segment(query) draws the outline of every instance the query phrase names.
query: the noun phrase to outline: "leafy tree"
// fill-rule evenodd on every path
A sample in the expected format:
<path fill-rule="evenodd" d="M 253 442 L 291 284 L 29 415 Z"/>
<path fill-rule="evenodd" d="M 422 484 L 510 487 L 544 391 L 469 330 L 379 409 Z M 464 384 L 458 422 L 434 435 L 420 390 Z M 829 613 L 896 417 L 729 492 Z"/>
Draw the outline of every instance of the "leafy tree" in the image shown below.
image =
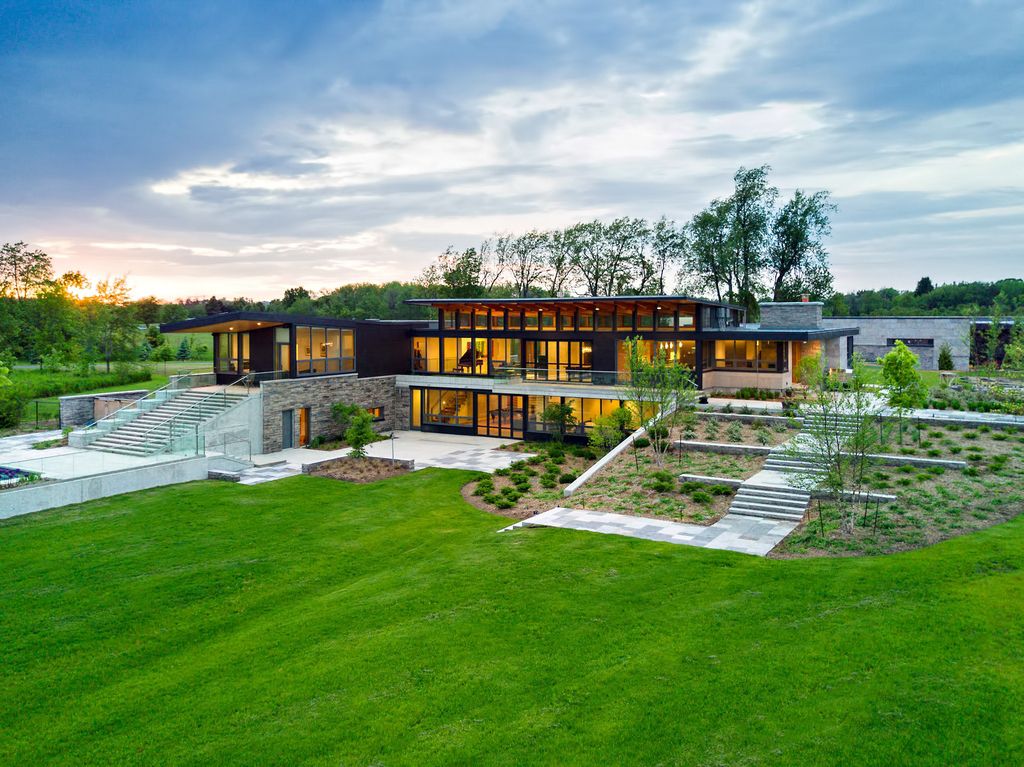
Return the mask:
<path fill-rule="evenodd" d="M 686 247 L 686 227 L 678 227 L 674 221 L 669 221 L 663 216 L 651 227 L 647 241 L 649 248 L 640 250 L 636 266 L 636 293 L 641 295 L 652 294 L 660 295 L 666 292 L 666 279 L 671 268 L 682 260 Z"/>
<path fill-rule="evenodd" d="M 87 328 L 95 345 L 99 349 L 106 364 L 106 371 L 110 372 L 111 361 L 115 359 L 124 360 L 137 345 L 137 323 L 130 301 L 126 278 L 122 276 L 101 281 L 96 286 L 95 295 L 87 304 Z"/>
<path fill-rule="evenodd" d="M 542 411 L 541 420 L 546 424 L 555 426 L 555 430 L 552 435 L 556 441 L 563 441 L 566 434 L 577 426 L 578 422 L 571 404 L 551 403 Z"/>
<path fill-rule="evenodd" d="M 954 369 L 954 364 L 952 356 L 952 351 L 948 343 L 943 342 L 940 347 L 937 363 L 938 369 L 941 371 L 949 371 Z"/>
<path fill-rule="evenodd" d="M 626 396 L 634 403 L 639 421 L 651 438 L 657 464 L 664 465 L 663 457 L 669 446 L 669 440 L 662 438 L 661 433 L 667 427 L 670 414 L 676 408 L 686 408 L 692 406 L 696 393 L 690 369 L 685 366 L 669 361 L 664 353 L 658 351 L 651 360 L 647 358 L 642 338 L 634 337 L 626 340 L 629 364 L 630 379 L 626 387 Z"/>
<path fill-rule="evenodd" d="M 139 321 L 148 326 L 158 324 L 160 320 L 162 306 L 155 296 L 148 296 L 135 301 L 135 314 Z"/>
<path fill-rule="evenodd" d="M 159 329 L 158 325 L 154 324 L 151 324 L 147 326 L 145 333 L 145 341 L 151 348 L 155 348 L 163 343 L 164 343 L 164 338 Z"/>
<path fill-rule="evenodd" d="M 844 380 L 840 373 L 829 371 L 822 355 L 807 357 L 816 363 L 806 369 L 809 401 L 804 407 L 805 422 L 799 439 L 793 440 L 787 450 L 791 456 L 811 461 L 817 471 L 791 474 L 794 483 L 807 489 L 825 492 L 835 500 L 841 533 L 848 534 L 853 532 L 855 513 L 849 501 L 862 498 L 872 451 L 880 441 L 878 425 L 881 406 L 868 385 L 865 365 L 860 355 L 855 353 L 852 363 L 852 374 Z"/>
<path fill-rule="evenodd" d="M 926 400 L 927 392 L 918 369 L 919 359 L 902 341 L 897 340 L 892 350 L 881 358 L 881 379 L 886 389 L 888 404 L 896 410 L 899 421 L 901 441 L 903 433 L 903 422 L 906 412 L 911 409 L 923 406 Z"/>
<path fill-rule="evenodd" d="M 290 309 L 297 301 L 311 299 L 312 297 L 308 290 L 300 286 L 301 287 L 289 288 L 284 291 L 282 302 L 282 307 L 286 310 Z"/>
<path fill-rule="evenodd" d="M 12 381 L 7 377 L 11 370 L 4 364 L 0 363 L 0 387 L 10 386 Z"/>
<path fill-rule="evenodd" d="M 933 291 L 934 287 L 932 281 L 929 276 L 923 276 L 918 282 L 914 292 L 914 296 L 922 296 Z"/>
<path fill-rule="evenodd" d="M 25 242 L 20 241 L 15 243 L 5 243 L 0 249 L 0 296 L 10 296 L 16 299 L 23 300 L 34 295 L 44 286 L 53 279 L 52 258 L 39 249 L 31 250 Z"/>
<path fill-rule="evenodd" d="M 760 276 L 765 264 L 769 227 L 773 206 L 779 190 L 768 183 L 769 165 L 756 168 L 748 169 L 741 167 L 734 176 L 734 191 L 730 199 L 729 212 L 729 232 L 730 266 L 735 292 L 730 301 L 745 306 L 749 318 L 756 318 L 758 314 L 758 296 L 761 291 Z"/>
<path fill-rule="evenodd" d="M 343 435 L 351 425 L 355 416 L 363 410 L 357 405 L 341 402 L 332 405 L 331 410 L 332 418 L 340 431 Z"/>
<path fill-rule="evenodd" d="M 180 361 L 185 361 L 191 359 L 192 351 L 187 338 L 183 338 L 176 352 L 176 359 Z"/>
<path fill-rule="evenodd" d="M 698 295 L 710 295 L 720 302 L 732 299 L 734 293 L 730 266 L 731 254 L 728 246 L 729 236 L 729 217 L 730 205 L 729 201 L 713 200 L 709 206 L 695 215 L 688 226 L 689 240 L 683 255 L 683 269 L 680 287 L 682 293 L 692 292 Z"/>
<path fill-rule="evenodd" d="M 509 234 L 499 236 L 494 244 L 497 260 L 511 276 L 516 295 L 520 297 L 528 297 L 544 276 L 547 269 L 547 254 L 549 234 L 532 230 L 522 235 L 516 236 Z"/>
<path fill-rule="evenodd" d="M 795 301 L 803 294 L 808 294 L 815 300 L 823 300 L 832 294 L 832 276 L 823 240 L 831 233 L 829 214 L 835 210 L 827 191 L 820 191 L 809 195 L 798 189 L 793 196 L 774 216 L 771 227 L 771 241 L 767 253 L 766 263 L 774 301 Z"/>
<path fill-rule="evenodd" d="M 149 359 L 154 362 L 164 362 L 164 372 L 166 375 L 167 369 L 166 363 L 175 359 L 175 353 L 168 344 L 163 343 L 154 349 L 150 355 Z"/>
<path fill-rule="evenodd" d="M 602 290 L 606 282 L 607 262 L 604 251 L 605 226 L 597 220 L 590 222 L 577 224 L 564 230 L 562 234 L 562 242 L 571 255 L 571 268 L 582 279 L 586 294 L 592 296 L 602 295 Z"/>
<path fill-rule="evenodd" d="M 353 416 L 350 424 L 345 433 L 345 439 L 351 449 L 349 455 L 356 458 L 366 458 L 366 446 L 376 440 L 376 434 L 372 427 L 372 416 L 366 410 L 360 409 Z"/>
<path fill-rule="evenodd" d="M 546 252 L 546 268 L 544 280 L 548 294 L 552 296 L 558 296 L 564 293 L 571 282 L 577 275 L 577 260 L 574 227 L 570 229 L 552 232 L 549 236 L 548 246 Z"/>
<path fill-rule="evenodd" d="M 478 251 L 475 247 L 459 251 L 450 246 L 441 254 L 437 262 L 425 269 L 420 281 L 427 287 L 436 289 L 443 297 L 456 298 L 465 298 L 488 294 L 493 289 L 504 270 L 504 266 L 493 261 L 491 255 L 492 247 L 490 242 L 485 240 Z"/>
<path fill-rule="evenodd" d="M 634 414 L 627 408 L 619 407 L 609 413 L 596 418 L 588 437 L 589 444 L 603 452 L 607 452 L 621 442 L 631 428 Z"/>

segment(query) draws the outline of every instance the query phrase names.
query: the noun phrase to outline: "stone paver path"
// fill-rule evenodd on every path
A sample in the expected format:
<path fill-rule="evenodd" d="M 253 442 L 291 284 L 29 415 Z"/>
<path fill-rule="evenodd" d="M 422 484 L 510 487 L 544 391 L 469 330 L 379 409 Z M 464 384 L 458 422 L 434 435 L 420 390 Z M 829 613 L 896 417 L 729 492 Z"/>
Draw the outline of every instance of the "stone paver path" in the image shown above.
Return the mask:
<path fill-rule="evenodd" d="M 527 459 L 533 455 L 529 453 L 521 453 L 483 448 L 466 448 L 468 449 L 455 450 L 443 455 L 416 461 L 415 466 L 417 470 L 422 468 L 431 467 L 454 469 L 463 469 L 490 472 L 502 468 L 506 468 L 514 462 Z"/>
<path fill-rule="evenodd" d="M 300 465 L 287 463 L 279 465 L 263 466 L 257 466 L 242 470 L 239 474 L 240 478 L 238 483 L 244 485 L 254 485 L 298 475 L 302 473 Z"/>
<path fill-rule="evenodd" d="M 505 528 L 501 532 L 521 527 L 538 526 L 584 530 L 676 544 L 731 551 L 763 557 L 797 526 L 795 522 L 785 522 L 728 514 L 709 527 L 612 513 L 558 507 Z"/>

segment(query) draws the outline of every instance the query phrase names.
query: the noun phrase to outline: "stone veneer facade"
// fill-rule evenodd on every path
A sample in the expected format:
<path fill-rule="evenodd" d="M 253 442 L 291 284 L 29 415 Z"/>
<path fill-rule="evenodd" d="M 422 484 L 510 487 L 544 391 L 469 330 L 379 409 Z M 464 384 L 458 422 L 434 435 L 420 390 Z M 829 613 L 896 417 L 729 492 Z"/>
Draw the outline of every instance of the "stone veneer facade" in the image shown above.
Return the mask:
<path fill-rule="evenodd" d="M 383 419 L 374 423 L 374 429 L 382 431 L 407 428 L 409 423 L 409 394 L 407 389 L 398 390 L 395 376 L 359 378 L 352 374 L 335 376 L 322 376 L 306 379 L 288 379 L 264 382 L 261 386 L 262 402 L 263 452 L 274 452 L 282 449 L 282 411 L 310 407 L 310 438 L 321 436 L 327 438 L 341 436 L 331 414 L 331 406 L 340 401 L 366 408 L 383 407 Z M 293 431 L 292 445 L 299 447 L 299 415 L 297 411 L 292 418 Z"/>
<path fill-rule="evenodd" d="M 760 328 L 765 329 L 797 329 L 818 328 L 822 327 L 822 314 L 823 304 L 819 302 L 766 302 L 760 304 Z"/>
<path fill-rule="evenodd" d="M 890 316 L 886 317 L 846 317 L 824 318 L 823 327 L 842 327 L 856 325 L 861 329 L 859 335 L 854 337 L 854 351 L 858 352 L 868 361 L 874 361 L 889 352 L 893 345 L 889 340 L 902 339 L 913 352 L 919 356 L 921 369 L 932 370 L 937 369 L 939 353 L 943 342 L 950 346 L 955 370 L 968 370 L 970 359 L 969 335 L 972 320 L 968 317 L 934 316 Z"/>

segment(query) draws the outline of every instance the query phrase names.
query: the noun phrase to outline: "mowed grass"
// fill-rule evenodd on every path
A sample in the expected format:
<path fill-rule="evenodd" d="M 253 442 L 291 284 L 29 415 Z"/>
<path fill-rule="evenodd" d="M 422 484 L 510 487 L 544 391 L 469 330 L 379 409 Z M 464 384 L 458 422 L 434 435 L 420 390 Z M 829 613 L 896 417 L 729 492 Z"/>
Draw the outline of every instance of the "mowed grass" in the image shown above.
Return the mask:
<path fill-rule="evenodd" d="M 1024 519 L 912 553 L 879 558 L 770 560 L 582 532 L 542 529 L 495 534 L 508 520 L 475 510 L 458 496 L 469 473 L 431 469 L 368 486 L 303 476 L 253 487 L 207 482 L 143 492 L 9 521 L 0 525 L 0 669 L 0 759 L 6 764 L 626 765 L 1009 764 L 1024 762 Z"/>

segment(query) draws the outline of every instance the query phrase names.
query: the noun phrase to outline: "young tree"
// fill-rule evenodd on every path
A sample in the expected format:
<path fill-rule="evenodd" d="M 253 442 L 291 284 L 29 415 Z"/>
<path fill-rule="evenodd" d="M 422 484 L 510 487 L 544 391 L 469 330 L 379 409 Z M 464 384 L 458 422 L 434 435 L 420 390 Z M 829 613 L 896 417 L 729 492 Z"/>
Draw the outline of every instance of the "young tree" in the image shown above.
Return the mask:
<path fill-rule="evenodd" d="M 541 420 L 546 424 L 554 426 L 556 430 L 551 434 L 558 443 L 564 440 L 566 434 L 576 428 L 578 421 L 571 405 L 559 403 L 551 403 L 542 411 Z"/>
<path fill-rule="evenodd" d="M 588 437 L 589 444 L 602 452 L 606 452 L 621 442 L 631 428 L 633 417 L 632 412 L 627 408 L 619 407 L 607 414 L 596 418 Z"/>
<path fill-rule="evenodd" d="M 191 359 L 191 350 L 187 338 L 183 338 L 176 352 L 176 359 L 180 361 L 185 361 Z"/>
<path fill-rule="evenodd" d="M 899 421 L 901 442 L 903 434 L 903 420 L 908 410 L 923 406 L 926 400 L 927 392 L 918 370 L 919 359 L 902 341 L 897 340 L 892 350 L 881 358 L 881 379 L 886 389 L 888 404 L 896 411 Z"/>
<path fill-rule="evenodd" d="M 638 337 L 626 339 L 629 360 L 630 380 L 626 387 L 626 396 L 634 403 L 639 422 L 646 430 L 651 439 L 655 454 L 655 459 L 659 466 L 664 465 L 664 456 L 671 442 L 662 432 L 669 426 L 669 417 L 674 408 L 691 406 L 696 393 L 689 368 L 669 361 L 663 353 L 659 352 L 648 358 L 643 340 Z"/>
<path fill-rule="evenodd" d="M 954 369 L 954 365 L 951 348 L 949 344 L 945 342 L 941 344 L 937 362 L 938 369 L 941 371 L 950 371 Z"/>
<path fill-rule="evenodd" d="M 149 360 L 155 362 L 164 362 L 164 373 L 167 374 L 167 367 L 166 363 L 174 359 L 175 359 L 175 353 L 168 344 L 164 343 L 154 349 L 150 355 Z"/>
<path fill-rule="evenodd" d="M 349 455 L 356 458 L 366 458 L 366 446 L 376 440 L 376 434 L 372 427 L 372 416 L 366 410 L 361 409 L 352 417 L 351 422 L 345 433 L 345 439 L 351 449 Z"/>
<path fill-rule="evenodd" d="M 344 434 L 351 425 L 354 417 L 363 410 L 357 405 L 341 402 L 331 405 L 331 416 L 337 426 L 340 433 Z"/>
<path fill-rule="evenodd" d="M 807 367 L 809 403 L 803 406 L 805 418 L 803 429 L 787 450 L 791 457 L 810 461 L 815 471 L 794 473 L 790 476 L 794 483 L 809 490 L 823 492 L 835 500 L 840 531 L 845 534 L 853 533 L 855 515 L 850 501 L 862 498 L 872 449 L 878 444 L 879 437 L 877 425 L 882 407 L 868 386 L 865 366 L 859 354 L 854 354 L 852 375 L 844 382 L 839 372 L 830 372 L 822 356 L 808 357 L 816 363 Z"/>
<path fill-rule="evenodd" d="M 767 252 L 766 265 L 771 283 L 774 301 L 795 301 L 803 294 L 808 294 L 815 300 L 824 300 L 832 294 L 832 277 L 824 241 L 831 231 L 829 214 L 837 208 L 829 200 L 829 192 L 821 191 L 808 195 L 798 189 L 787 203 L 775 213 L 771 227 L 771 240 Z"/>

